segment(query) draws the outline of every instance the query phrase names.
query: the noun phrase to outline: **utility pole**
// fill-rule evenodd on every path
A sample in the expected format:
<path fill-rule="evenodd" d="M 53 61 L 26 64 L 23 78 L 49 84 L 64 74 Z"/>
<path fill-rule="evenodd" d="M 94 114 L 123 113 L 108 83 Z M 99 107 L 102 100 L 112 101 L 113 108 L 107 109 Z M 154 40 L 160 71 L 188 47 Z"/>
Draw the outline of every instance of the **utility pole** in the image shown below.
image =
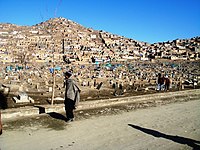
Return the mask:
<path fill-rule="evenodd" d="M 51 101 L 51 105 L 55 104 L 54 103 L 55 91 L 55 84 L 56 80 L 55 75 L 55 60 L 54 56 L 55 48 L 55 43 L 53 43 L 52 58 L 53 56 L 52 61 L 53 59 L 52 65 L 53 71 L 52 75 L 53 77 L 52 92 Z M 61 3 L 61 0 L 59 0 L 58 6 L 55 8 L 54 14 L 54 18 L 56 18 L 57 11 L 58 7 Z M 54 40 L 53 41 L 54 37 L 53 39 L 54 35 L 51 33 L 49 34 L 51 35 L 53 42 Z M 53 31 L 55 30 L 52 30 L 53 34 L 54 32 Z M 48 30 L 47 32 L 49 33 Z"/>
<path fill-rule="evenodd" d="M 52 50 L 53 56 L 52 54 L 53 60 L 52 64 L 53 72 L 52 74 L 53 78 L 52 91 L 51 104 L 52 106 L 54 104 L 55 90 L 55 64 L 54 55 L 54 51 L 55 47 L 53 45 L 53 52 Z"/>

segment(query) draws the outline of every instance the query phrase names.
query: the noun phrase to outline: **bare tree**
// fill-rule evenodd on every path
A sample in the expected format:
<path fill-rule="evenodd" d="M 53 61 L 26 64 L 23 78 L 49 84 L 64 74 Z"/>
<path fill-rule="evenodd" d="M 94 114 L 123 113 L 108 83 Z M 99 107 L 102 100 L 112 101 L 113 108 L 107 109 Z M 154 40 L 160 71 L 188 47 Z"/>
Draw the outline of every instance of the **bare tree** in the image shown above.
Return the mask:
<path fill-rule="evenodd" d="M 27 65 L 27 64 L 30 60 L 30 53 L 27 51 L 22 51 L 17 53 L 15 58 L 17 63 L 21 64 L 25 69 Z"/>
<path fill-rule="evenodd" d="M 31 43 L 26 47 L 25 45 L 21 50 L 16 52 L 14 55 L 16 61 L 14 61 L 20 64 L 24 67 L 24 69 L 26 68 L 28 63 L 30 63 L 33 59 L 33 55 L 32 55 L 34 52 L 34 46 L 33 48 L 32 43 Z"/>

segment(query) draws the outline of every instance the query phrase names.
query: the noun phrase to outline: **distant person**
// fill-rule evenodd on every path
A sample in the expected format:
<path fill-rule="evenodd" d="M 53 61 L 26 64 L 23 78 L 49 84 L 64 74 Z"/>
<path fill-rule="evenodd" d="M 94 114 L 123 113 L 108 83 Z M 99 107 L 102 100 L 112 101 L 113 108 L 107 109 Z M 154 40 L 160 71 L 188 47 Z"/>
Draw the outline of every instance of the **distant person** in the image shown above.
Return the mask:
<path fill-rule="evenodd" d="M 114 96 L 118 96 L 117 93 L 118 86 L 118 82 L 114 83 L 113 83 L 112 87 L 114 90 L 113 94 Z"/>
<path fill-rule="evenodd" d="M 93 86 L 96 87 L 96 83 L 97 85 L 96 80 L 97 79 L 94 79 L 94 83 Z"/>
<path fill-rule="evenodd" d="M 169 91 L 170 84 L 170 80 L 168 76 L 166 75 L 164 80 L 165 88 L 166 91 Z"/>
<path fill-rule="evenodd" d="M 119 95 L 123 95 L 123 84 L 121 82 L 119 85 Z"/>
<path fill-rule="evenodd" d="M 162 89 L 163 91 L 164 83 L 164 77 L 161 76 L 161 73 L 158 74 L 157 87 L 158 85 L 157 90 L 161 91 Z"/>
<path fill-rule="evenodd" d="M 74 121 L 74 110 L 75 110 L 77 106 L 79 101 L 80 101 L 80 90 L 78 86 L 76 84 L 74 80 L 70 78 L 72 75 L 73 74 L 69 71 L 68 71 L 64 73 L 65 79 L 65 88 L 66 86 L 65 95 L 65 102 L 64 100 L 66 115 L 66 122 L 69 122 Z"/>

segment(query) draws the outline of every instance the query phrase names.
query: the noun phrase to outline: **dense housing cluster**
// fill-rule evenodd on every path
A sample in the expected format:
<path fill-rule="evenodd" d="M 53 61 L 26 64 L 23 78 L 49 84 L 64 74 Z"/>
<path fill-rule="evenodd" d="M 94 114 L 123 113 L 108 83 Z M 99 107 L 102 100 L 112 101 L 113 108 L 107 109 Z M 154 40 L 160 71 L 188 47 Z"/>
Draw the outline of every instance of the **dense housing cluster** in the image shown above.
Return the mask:
<path fill-rule="evenodd" d="M 63 18 L 55 18 L 33 26 L 19 26 L 11 24 L 0 24 L 0 62 L 2 66 L 0 73 L 1 84 L 0 88 L 16 96 L 21 92 L 25 92 L 33 97 L 33 93 L 48 99 L 51 95 L 53 79 L 51 74 L 55 71 L 56 79 L 56 97 L 63 97 L 63 72 L 67 70 L 72 70 L 74 79 L 76 79 L 82 90 L 82 95 L 87 94 L 86 100 L 92 97 L 87 95 L 93 95 L 88 91 L 94 91 L 105 90 L 105 94 L 120 87 L 123 87 L 123 93 L 141 90 L 156 90 L 157 75 L 160 73 L 165 76 L 167 75 L 171 80 L 171 88 L 178 89 L 183 89 L 182 83 L 189 85 L 199 78 L 199 69 L 200 37 L 196 37 L 189 39 L 180 39 L 159 43 L 150 44 L 146 42 L 142 42 L 116 35 L 103 31 L 98 31 L 91 28 L 86 28 L 70 20 Z"/>

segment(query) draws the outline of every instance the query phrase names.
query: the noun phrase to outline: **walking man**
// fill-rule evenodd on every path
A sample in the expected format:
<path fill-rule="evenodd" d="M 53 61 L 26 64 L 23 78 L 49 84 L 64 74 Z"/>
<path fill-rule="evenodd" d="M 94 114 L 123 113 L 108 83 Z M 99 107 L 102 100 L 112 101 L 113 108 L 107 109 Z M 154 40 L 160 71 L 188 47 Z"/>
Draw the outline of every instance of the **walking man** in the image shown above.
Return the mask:
<path fill-rule="evenodd" d="M 65 78 L 65 82 L 64 82 L 66 90 L 65 91 L 65 102 L 64 100 L 66 115 L 66 122 L 70 122 L 74 120 L 74 112 L 73 112 L 76 108 L 78 104 L 78 103 L 80 100 L 80 90 L 78 86 L 76 84 L 74 80 L 70 78 L 72 75 L 73 74 L 69 71 L 68 71 L 64 73 Z"/>

